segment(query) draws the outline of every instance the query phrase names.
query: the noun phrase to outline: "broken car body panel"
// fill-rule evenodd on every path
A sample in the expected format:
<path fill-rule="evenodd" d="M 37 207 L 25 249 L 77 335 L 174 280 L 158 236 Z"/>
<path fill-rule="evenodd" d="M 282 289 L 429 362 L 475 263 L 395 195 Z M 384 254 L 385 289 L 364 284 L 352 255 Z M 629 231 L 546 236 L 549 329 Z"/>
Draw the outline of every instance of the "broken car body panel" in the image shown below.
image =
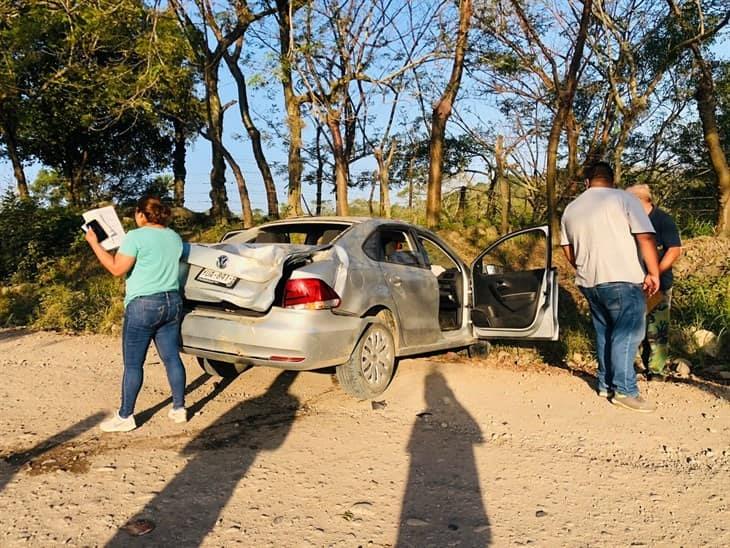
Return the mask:
<path fill-rule="evenodd" d="M 521 272 L 520 265 L 506 266 L 511 252 L 499 254 L 501 273 L 487 273 L 485 264 L 474 265 L 474 273 L 436 234 L 404 222 L 382 219 L 343 217 L 316 217 L 277 221 L 226 235 L 220 244 L 191 246 L 185 270 L 184 294 L 188 310 L 182 322 L 183 351 L 199 357 L 229 363 L 264 365 L 300 370 L 320 368 L 345 363 L 371 323 L 383 323 L 392 334 L 396 357 L 469 346 L 481 338 L 530 338 L 551 339 L 557 337 L 557 295 L 556 274 L 550 263 L 549 250 L 535 252 L 540 262 Z M 300 280 L 318 290 L 322 286 L 329 297 L 311 297 L 319 309 L 298 309 L 285 306 L 286 294 L 293 280 Z M 548 230 L 544 227 L 515 233 L 530 235 L 530 246 L 537 246 Z M 506 238 L 489 247 L 481 257 L 487 255 Z M 509 245 L 516 248 L 521 244 L 513 240 Z"/>

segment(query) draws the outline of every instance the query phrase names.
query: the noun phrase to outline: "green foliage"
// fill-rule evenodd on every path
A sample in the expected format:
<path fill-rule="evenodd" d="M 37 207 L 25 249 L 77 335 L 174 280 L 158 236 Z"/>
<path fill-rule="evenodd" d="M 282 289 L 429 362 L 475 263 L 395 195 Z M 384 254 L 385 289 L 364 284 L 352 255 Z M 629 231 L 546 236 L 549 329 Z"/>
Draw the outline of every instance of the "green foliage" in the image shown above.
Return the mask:
<path fill-rule="evenodd" d="M 211 226 L 198 227 L 194 232 L 190 234 L 190 240 L 195 241 L 208 243 L 217 242 L 228 232 L 234 230 L 238 230 L 242 228 L 241 223 L 229 224 L 218 223 Z"/>
<path fill-rule="evenodd" d="M 38 287 L 32 284 L 22 284 L 11 287 L 3 287 L 0 291 L 0 327 L 25 326 L 31 324 L 37 311 L 39 300 Z"/>
<path fill-rule="evenodd" d="M 123 290 L 120 280 L 112 277 L 106 272 L 86 279 L 71 281 L 61 280 L 45 287 L 40 292 L 40 305 L 32 323 L 33 328 L 80 332 L 84 331 L 102 333 L 118 333 L 123 315 Z"/>
<path fill-rule="evenodd" d="M 397 148 L 393 161 L 391 184 L 397 186 L 405 184 L 412 180 L 424 182 L 428 179 L 430 144 L 430 138 L 426 137 L 419 140 L 405 143 Z M 485 156 L 485 147 L 472 136 L 463 134 L 455 137 L 447 136 L 444 142 L 443 173 L 445 179 L 452 177 L 462 172 L 476 158 Z"/>
<path fill-rule="evenodd" d="M 715 232 L 715 226 L 712 220 L 705 218 L 701 218 L 695 215 L 683 215 L 678 220 L 678 225 L 682 238 L 691 238 L 705 236 L 714 236 Z"/>
<path fill-rule="evenodd" d="M 72 244 L 80 235 L 80 218 L 74 211 L 67 208 L 54 207 L 42 208 L 35 200 L 21 200 L 11 193 L 7 193 L 0 201 L 0 266 L 0 280 L 7 280 L 12 277 L 17 281 L 28 281 L 33 280 L 43 265 L 50 259 L 64 255 L 68 252 Z"/>
<path fill-rule="evenodd" d="M 16 136 L 21 161 L 37 160 L 55 172 L 54 177 L 44 175 L 38 183 L 56 204 L 63 200 L 74 205 L 86 205 L 114 195 L 109 186 L 120 185 L 168 165 L 175 130 L 190 137 L 200 125 L 200 103 L 195 97 L 195 73 L 187 62 L 188 48 L 172 13 L 157 11 L 136 0 L 103 0 L 95 2 L 75 2 L 67 9 L 56 3 L 36 2 L 14 3 L 0 13 L 0 42 L 5 50 L 14 54 L 0 56 L 0 131 Z"/>
<path fill-rule="evenodd" d="M 679 328 L 700 328 L 709 330 L 719 335 L 730 334 L 730 273 L 717 276 L 691 276 L 676 279 L 673 291 L 672 320 Z"/>
<path fill-rule="evenodd" d="M 123 312 L 123 281 L 108 274 L 98 263 L 85 242 L 79 243 L 66 250 L 67 256 L 46 260 L 32 283 L 17 284 L 3 289 L 0 293 L 0 326 L 30 326 L 34 328 L 80 332 L 84 331 L 106 333 L 112 333 L 119 329 Z"/>

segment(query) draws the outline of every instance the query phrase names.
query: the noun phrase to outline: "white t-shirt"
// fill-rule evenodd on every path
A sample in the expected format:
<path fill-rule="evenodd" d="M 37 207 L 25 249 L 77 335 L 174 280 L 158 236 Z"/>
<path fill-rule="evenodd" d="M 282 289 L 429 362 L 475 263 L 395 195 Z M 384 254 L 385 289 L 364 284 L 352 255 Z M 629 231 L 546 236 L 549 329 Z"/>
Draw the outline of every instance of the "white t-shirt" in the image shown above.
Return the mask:
<path fill-rule="evenodd" d="M 574 250 L 576 265 L 576 285 L 584 287 L 593 287 L 599 284 L 613 282 L 642 283 L 646 276 L 634 235 L 640 233 L 655 233 L 653 227 L 639 200 L 621 189 L 598 187 L 588 189 L 566 207 L 561 222 L 561 246 L 572 245 Z"/>

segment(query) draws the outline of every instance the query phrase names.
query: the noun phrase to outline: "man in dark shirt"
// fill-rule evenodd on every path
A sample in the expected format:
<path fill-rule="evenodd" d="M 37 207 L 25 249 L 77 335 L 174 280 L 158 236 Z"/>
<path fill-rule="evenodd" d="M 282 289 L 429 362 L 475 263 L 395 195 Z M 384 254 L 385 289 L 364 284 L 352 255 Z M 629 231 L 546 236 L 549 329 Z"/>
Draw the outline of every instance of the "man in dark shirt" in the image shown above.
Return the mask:
<path fill-rule="evenodd" d="M 660 290 L 654 298 L 650 298 L 647 304 L 647 325 L 646 336 L 642 344 L 642 360 L 646 368 L 648 380 L 664 380 L 666 376 L 665 368 L 668 355 L 668 342 L 671 299 L 673 280 L 672 266 L 681 253 L 681 242 L 678 230 L 675 223 L 669 215 L 654 205 L 652 201 L 649 186 L 644 184 L 638 184 L 625 189 L 638 198 L 647 214 L 655 230 L 658 254 L 659 254 Z"/>

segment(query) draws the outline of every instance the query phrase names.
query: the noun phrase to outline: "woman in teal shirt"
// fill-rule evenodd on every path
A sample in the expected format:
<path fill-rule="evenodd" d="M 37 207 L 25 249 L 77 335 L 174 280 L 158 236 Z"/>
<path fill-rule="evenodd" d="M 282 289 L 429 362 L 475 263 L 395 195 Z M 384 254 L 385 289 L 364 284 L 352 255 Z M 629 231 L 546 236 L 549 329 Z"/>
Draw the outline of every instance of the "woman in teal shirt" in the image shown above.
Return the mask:
<path fill-rule="evenodd" d="M 165 366 L 172 393 L 173 404 L 168 416 L 174 421 L 180 423 L 187 421 L 184 398 L 186 380 L 184 367 L 179 354 L 179 336 L 182 313 L 182 301 L 179 291 L 179 265 L 183 244 L 179 235 L 167 227 L 171 214 L 170 208 L 155 197 L 147 196 L 138 201 L 135 213 L 135 220 L 138 228 L 127 233 L 117 253 L 113 255 L 101 246 L 93 230 L 87 230 L 86 239 L 100 262 L 114 276 L 126 275 L 125 308 L 123 328 L 123 354 L 124 368 L 120 409 L 113 417 L 101 423 L 101 430 L 107 432 L 127 432 L 137 427 L 133 414 L 136 400 L 143 382 L 143 365 L 150 342 L 154 340 L 158 352 Z"/>

